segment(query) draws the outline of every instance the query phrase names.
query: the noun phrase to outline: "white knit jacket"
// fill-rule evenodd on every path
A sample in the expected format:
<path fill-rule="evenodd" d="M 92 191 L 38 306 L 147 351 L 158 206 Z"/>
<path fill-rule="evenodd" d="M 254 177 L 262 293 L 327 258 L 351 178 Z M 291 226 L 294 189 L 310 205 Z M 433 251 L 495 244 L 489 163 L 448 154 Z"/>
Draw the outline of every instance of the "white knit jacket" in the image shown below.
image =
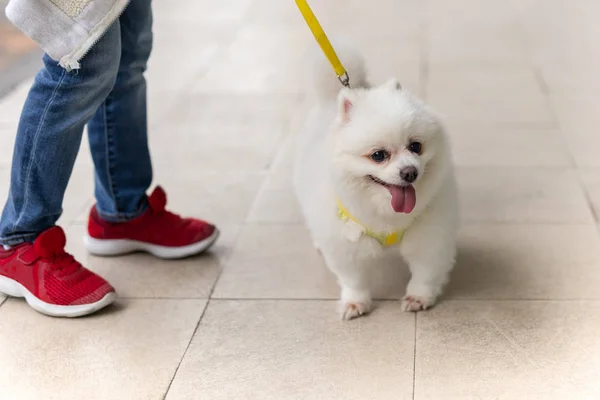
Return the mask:
<path fill-rule="evenodd" d="M 130 0 L 10 0 L 6 10 L 7 18 L 33 40 L 53 59 L 68 71 L 80 68 L 79 62 L 102 36 L 111 25 L 121 14 Z"/>

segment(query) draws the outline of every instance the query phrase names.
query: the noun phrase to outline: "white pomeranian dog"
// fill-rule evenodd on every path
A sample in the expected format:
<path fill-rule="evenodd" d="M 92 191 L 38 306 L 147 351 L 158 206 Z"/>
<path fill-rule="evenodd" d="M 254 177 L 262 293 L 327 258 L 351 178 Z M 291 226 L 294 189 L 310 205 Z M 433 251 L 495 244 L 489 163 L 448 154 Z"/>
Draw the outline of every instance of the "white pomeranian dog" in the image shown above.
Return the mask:
<path fill-rule="evenodd" d="M 384 252 L 395 252 L 408 263 L 411 275 L 402 304 L 404 311 L 423 311 L 433 305 L 447 282 L 455 261 L 458 220 L 457 192 L 448 140 L 443 125 L 430 108 L 402 87 L 396 79 L 379 86 L 370 86 L 366 80 L 363 58 L 350 47 L 337 45 L 338 54 L 348 71 L 352 88 L 342 88 L 323 56 L 313 71 L 314 106 L 310 111 L 305 129 L 301 132 L 294 175 L 294 185 L 302 210 L 316 247 L 321 251 L 328 266 L 337 276 L 341 289 L 341 315 L 348 321 L 371 311 L 370 274 L 381 264 Z"/>

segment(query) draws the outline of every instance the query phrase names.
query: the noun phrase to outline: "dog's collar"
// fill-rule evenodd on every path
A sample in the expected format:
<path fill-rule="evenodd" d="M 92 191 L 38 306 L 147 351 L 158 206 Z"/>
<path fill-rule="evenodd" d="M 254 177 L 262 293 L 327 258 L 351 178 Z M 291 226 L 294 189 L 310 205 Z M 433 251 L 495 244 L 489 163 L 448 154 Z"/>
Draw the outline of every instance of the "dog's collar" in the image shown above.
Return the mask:
<path fill-rule="evenodd" d="M 399 243 L 403 237 L 404 231 L 396 231 L 389 233 L 378 233 L 371 230 L 363 224 L 350 213 L 343 205 L 340 200 L 336 198 L 336 200 L 338 211 L 338 217 L 343 221 L 351 221 L 360 226 L 363 230 L 363 234 L 376 240 L 384 247 L 391 246 Z"/>

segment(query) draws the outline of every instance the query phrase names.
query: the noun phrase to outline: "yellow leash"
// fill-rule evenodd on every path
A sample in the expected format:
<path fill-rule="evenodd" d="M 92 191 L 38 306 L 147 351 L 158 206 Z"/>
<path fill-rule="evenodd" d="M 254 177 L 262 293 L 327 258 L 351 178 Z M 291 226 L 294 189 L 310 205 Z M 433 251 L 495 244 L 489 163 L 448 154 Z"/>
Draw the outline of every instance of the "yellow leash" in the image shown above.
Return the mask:
<path fill-rule="evenodd" d="M 350 87 L 348 74 L 338 57 L 323 29 L 311 9 L 306 0 L 295 0 L 297 5 L 307 24 L 328 60 L 332 66 L 341 83 L 346 87 Z"/>

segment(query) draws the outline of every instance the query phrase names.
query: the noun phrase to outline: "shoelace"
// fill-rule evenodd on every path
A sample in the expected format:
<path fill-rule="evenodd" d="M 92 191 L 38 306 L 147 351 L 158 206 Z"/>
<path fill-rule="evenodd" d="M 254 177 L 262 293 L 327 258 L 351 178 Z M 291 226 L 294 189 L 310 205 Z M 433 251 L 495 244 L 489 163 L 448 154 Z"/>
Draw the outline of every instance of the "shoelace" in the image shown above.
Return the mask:
<path fill-rule="evenodd" d="M 55 255 L 49 258 L 45 258 L 45 260 L 50 261 L 51 269 L 59 274 L 59 276 L 64 276 L 69 275 L 75 272 L 80 268 L 81 268 L 81 264 L 75 260 L 75 258 L 68 253 L 64 252 L 63 253 Z"/>
<path fill-rule="evenodd" d="M 165 220 L 171 223 L 178 222 L 176 223 L 180 223 L 185 219 L 180 216 L 165 209 L 158 211 L 153 210 L 153 213 L 158 217 L 157 220 Z"/>

